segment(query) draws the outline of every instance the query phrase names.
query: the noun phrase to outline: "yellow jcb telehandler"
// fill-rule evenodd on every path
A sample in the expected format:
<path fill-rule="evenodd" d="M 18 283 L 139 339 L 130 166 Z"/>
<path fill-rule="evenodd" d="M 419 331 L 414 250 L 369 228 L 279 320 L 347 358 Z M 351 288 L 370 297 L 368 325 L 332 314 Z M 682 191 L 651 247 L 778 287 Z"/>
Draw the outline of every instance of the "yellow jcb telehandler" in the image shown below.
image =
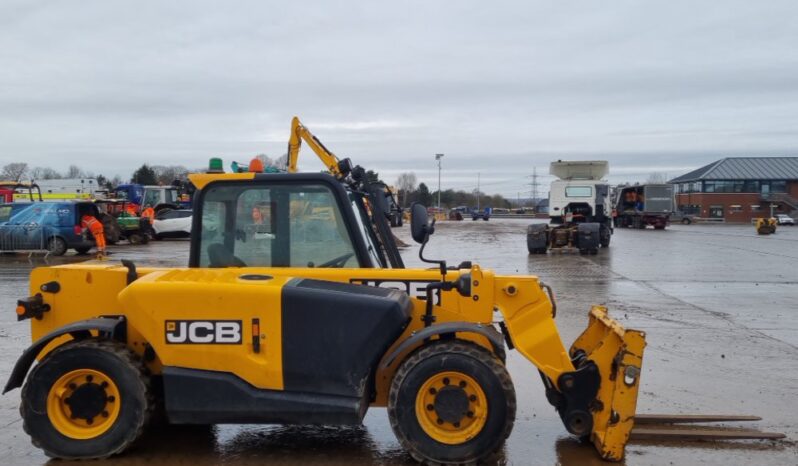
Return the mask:
<path fill-rule="evenodd" d="M 218 423 L 360 424 L 369 407 L 387 407 L 389 421 L 401 444 L 417 461 L 444 464 L 476 463 L 499 449 L 513 428 L 517 398 L 505 363 L 507 348 L 518 350 L 537 369 L 514 377 L 531 377 L 539 371 L 547 395 L 569 433 L 591 439 L 604 459 L 621 460 L 634 420 L 645 343 L 644 333 L 625 329 L 610 318 L 602 306 L 590 310 L 588 327 L 568 350 L 559 338 L 553 292 L 535 276 L 503 276 L 466 261 L 451 268 L 444 261 L 430 261 L 422 256 L 435 222 L 428 222 L 426 208 L 412 206 L 411 236 L 421 244 L 420 257 L 436 267 L 405 269 L 387 223 L 385 190 L 367 181 L 363 169 L 336 158 L 294 118 L 287 173 L 220 173 L 218 167 L 190 178 L 196 187 L 191 244 L 188 268 L 137 267 L 133 262 L 103 262 L 36 268 L 30 278 L 31 296 L 19 300 L 17 310 L 19 320 L 30 320 L 33 343 L 20 357 L 5 387 L 5 392 L 22 386 L 21 414 L 25 430 L 47 456 L 66 459 L 102 458 L 122 452 L 141 435 L 155 406 L 161 406 L 171 424 L 217 424 Z M 294 173 L 301 140 L 309 143 L 331 173 Z"/>

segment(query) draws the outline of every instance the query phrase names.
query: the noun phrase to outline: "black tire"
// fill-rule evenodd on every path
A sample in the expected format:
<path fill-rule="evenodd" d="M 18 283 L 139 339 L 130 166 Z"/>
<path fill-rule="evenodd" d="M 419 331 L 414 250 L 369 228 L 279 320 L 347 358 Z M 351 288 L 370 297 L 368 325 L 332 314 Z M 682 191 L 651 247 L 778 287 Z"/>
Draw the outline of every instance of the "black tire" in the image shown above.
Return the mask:
<path fill-rule="evenodd" d="M 51 237 L 48 241 L 47 245 L 47 249 L 51 255 L 60 256 L 64 255 L 67 251 L 68 247 L 66 242 L 63 238 L 57 237 Z"/>
<path fill-rule="evenodd" d="M 87 254 L 88 252 L 91 248 L 89 247 L 76 247 L 75 249 L 78 254 L 83 255 Z"/>
<path fill-rule="evenodd" d="M 129 235 L 128 235 L 127 239 L 130 244 L 135 245 L 141 244 L 143 241 L 143 235 L 141 235 L 137 233 L 133 233 Z"/>
<path fill-rule="evenodd" d="M 388 402 L 388 413 L 391 426 L 401 445 L 419 462 L 430 464 L 474 464 L 492 455 L 501 447 L 512 430 L 516 409 L 516 399 L 512 381 L 505 367 L 497 357 L 484 349 L 469 342 L 450 340 L 432 343 L 411 354 L 400 366 L 391 383 Z M 484 394 L 487 402 L 487 413 L 484 424 L 473 438 L 458 444 L 446 444 L 432 438 L 422 427 L 416 414 L 416 399 L 419 391 L 429 379 L 443 372 L 459 372 L 474 379 Z M 465 399 L 471 409 L 473 400 Z M 463 390 L 452 385 L 454 390 Z"/>
<path fill-rule="evenodd" d="M 139 438 L 152 413 L 153 405 L 149 378 L 142 363 L 122 343 L 92 339 L 65 344 L 51 352 L 31 372 L 23 388 L 20 409 L 24 430 L 31 438 L 33 445 L 43 450 L 48 457 L 66 459 L 90 459 L 105 458 L 123 451 Z M 118 414 L 112 424 L 102 433 L 92 438 L 78 440 L 64 435 L 55 427 L 51 419 L 52 413 L 48 413 L 48 395 L 53 385 L 65 374 L 82 369 L 87 369 L 102 373 L 116 385 L 120 398 L 108 397 L 106 405 L 101 408 L 105 411 L 115 401 L 119 403 Z M 93 385 L 92 390 L 102 390 L 103 394 L 107 388 L 93 383 L 89 381 L 80 387 Z"/>
<path fill-rule="evenodd" d="M 602 226 L 600 230 L 600 246 L 603 248 L 608 248 L 610 245 L 612 233 L 609 227 L 604 227 Z"/>
<path fill-rule="evenodd" d="M 682 224 L 687 225 L 691 224 L 693 222 L 688 218 L 683 218 L 681 222 Z"/>

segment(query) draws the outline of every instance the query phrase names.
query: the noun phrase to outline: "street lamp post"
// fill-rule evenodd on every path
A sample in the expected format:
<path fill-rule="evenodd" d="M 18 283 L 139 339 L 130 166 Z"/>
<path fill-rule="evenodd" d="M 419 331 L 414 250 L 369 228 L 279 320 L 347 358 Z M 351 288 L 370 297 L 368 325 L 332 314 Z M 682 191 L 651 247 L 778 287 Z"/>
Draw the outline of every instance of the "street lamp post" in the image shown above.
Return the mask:
<path fill-rule="evenodd" d="M 437 207 L 439 212 L 440 212 L 441 206 L 441 160 L 445 154 L 439 153 L 435 155 L 435 159 L 438 163 L 438 196 Z"/>

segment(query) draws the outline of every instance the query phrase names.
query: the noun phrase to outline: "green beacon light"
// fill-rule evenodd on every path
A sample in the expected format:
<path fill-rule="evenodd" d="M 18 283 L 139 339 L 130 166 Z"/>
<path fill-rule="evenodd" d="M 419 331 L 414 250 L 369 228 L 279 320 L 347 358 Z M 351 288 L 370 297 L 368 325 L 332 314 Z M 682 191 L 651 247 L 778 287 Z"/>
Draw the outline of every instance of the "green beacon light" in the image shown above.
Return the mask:
<path fill-rule="evenodd" d="M 211 158 L 209 162 L 209 167 L 207 173 L 224 173 L 223 162 L 221 158 Z"/>

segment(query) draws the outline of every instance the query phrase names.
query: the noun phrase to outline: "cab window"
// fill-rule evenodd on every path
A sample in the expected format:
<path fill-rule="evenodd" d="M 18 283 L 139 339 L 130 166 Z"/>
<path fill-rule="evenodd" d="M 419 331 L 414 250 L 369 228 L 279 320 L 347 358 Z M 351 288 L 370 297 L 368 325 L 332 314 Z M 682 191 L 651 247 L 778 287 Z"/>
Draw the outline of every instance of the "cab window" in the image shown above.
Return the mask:
<path fill-rule="evenodd" d="M 309 185 L 255 185 L 209 187 L 203 198 L 199 253 L 199 267 L 255 266 L 268 267 L 358 267 L 358 261 L 353 244 L 332 191 L 327 186 Z"/>
<path fill-rule="evenodd" d="M 565 191 L 566 197 L 591 197 L 593 193 L 592 191 L 592 187 L 588 186 L 566 186 Z"/>
<path fill-rule="evenodd" d="M 145 190 L 145 197 L 142 205 L 145 206 L 149 205 L 149 206 L 153 207 L 160 203 L 160 190 Z"/>

